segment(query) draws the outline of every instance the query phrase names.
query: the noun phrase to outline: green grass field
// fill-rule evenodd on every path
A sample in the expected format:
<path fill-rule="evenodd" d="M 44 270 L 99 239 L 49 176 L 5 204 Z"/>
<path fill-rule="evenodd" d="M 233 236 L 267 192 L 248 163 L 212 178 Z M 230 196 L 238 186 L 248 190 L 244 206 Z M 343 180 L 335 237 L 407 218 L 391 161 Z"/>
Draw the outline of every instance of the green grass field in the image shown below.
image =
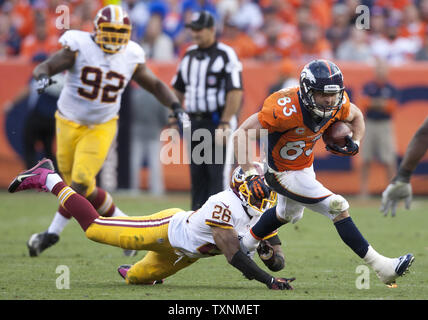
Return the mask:
<path fill-rule="evenodd" d="M 369 289 L 357 289 L 356 280 L 360 274 L 355 271 L 363 262 L 342 243 L 332 223 L 325 217 L 307 210 L 304 218 L 295 225 L 284 226 L 279 230 L 286 256 L 286 268 L 279 272 L 278 276 L 296 277 L 293 291 L 271 291 L 258 282 L 247 280 L 221 256 L 200 260 L 190 267 L 167 279 L 163 285 L 151 286 L 128 286 L 119 276 L 116 270 L 120 264 L 133 263 L 142 258 L 145 252 L 139 252 L 138 257 L 124 257 L 121 249 L 95 243 L 87 239 L 74 219 L 62 233 L 60 242 L 36 258 L 30 258 L 25 244 L 31 234 L 46 230 L 57 207 L 57 199 L 50 194 L 26 192 L 10 195 L 3 191 L 0 195 L 0 300 L 20 300 L 24 299 L 49 300 L 86 300 L 90 299 L 105 300 L 129 299 L 158 300 L 297 300 L 316 299 L 341 300 L 372 299 L 393 300 L 400 299 L 419 300 L 428 298 L 428 200 L 416 199 L 410 212 L 404 210 L 401 205 L 396 218 L 385 218 L 378 210 L 380 199 L 372 199 L 363 203 L 349 197 L 351 215 L 362 233 L 377 251 L 387 256 L 394 257 L 410 252 L 415 254 L 416 259 L 409 274 L 397 280 L 398 288 L 388 288 L 379 281 L 372 270 L 369 275 Z M 159 199 L 146 196 L 132 197 L 117 193 L 114 197 L 117 206 L 130 215 L 145 215 L 170 207 L 189 208 L 188 194 L 174 194 Z M 70 272 L 70 289 L 58 289 L 56 283 L 61 274 L 56 272 L 58 266 L 67 266 Z"/>

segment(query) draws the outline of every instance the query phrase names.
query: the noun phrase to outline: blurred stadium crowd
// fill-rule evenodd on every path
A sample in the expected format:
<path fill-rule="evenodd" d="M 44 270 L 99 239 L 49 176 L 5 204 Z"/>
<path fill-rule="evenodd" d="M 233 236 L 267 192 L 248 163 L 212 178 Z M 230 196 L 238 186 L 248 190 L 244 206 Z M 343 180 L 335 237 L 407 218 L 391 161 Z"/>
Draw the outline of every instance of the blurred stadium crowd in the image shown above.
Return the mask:
<path fill-rule="evenodd" d="M 149 59 L 168 62 L 180 57 L 191 42 L 190 32 L 184 26 L 190 19 L 193 12 L 203 9 L 213 13 L 217 20 L 218 38 L 233 47 L 241 59 L 256 59 L 262 61 L 273 61 L 288 58 L 303 63 L 316 57 L 349 61 L 369 62 L 377 57 L 387 60 L 392 64 L 401 64 L 409 61 L 428 60 L 428 0 L 240 0 L 124 0 L 120 2 L 130 15 L 133 26 L 132 38 L 143 46 Z M 93 19 L 98 9 L 108 2 L 97 0 L 0 0 L 0 59 L 15 57 L 36 61 L 43 58 L 58 49 L 58 38 L 66 29 L 57 28 L 57 21 L 62 13 L 56 11 L 59 6 L 65 5 L 70 9 L 70 29 L 93 31 Z M 363 4 L 369 11 L 368 29 L 358 29 L 356 24 L 362 12 L 356 8 Z"/>

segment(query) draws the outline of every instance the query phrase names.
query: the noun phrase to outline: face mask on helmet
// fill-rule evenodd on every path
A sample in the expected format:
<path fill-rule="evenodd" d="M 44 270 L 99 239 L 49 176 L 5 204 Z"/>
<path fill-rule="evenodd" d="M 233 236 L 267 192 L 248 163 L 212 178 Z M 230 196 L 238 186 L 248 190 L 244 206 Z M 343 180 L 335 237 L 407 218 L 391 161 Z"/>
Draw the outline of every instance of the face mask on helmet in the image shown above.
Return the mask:
<path fill-rule="evenodd" d="M 95 41 L 104 52 L 112 54 L 116 53 L 125 48 L 130 39 L 131 33 L 131 25 L 128 17 L 121 7 L 112 5 L 109 5 L 99 11 L 94 21 L 95 30 L 96 32 L 95 37 Z"/>
<path fill-rule="evenodd" d="M 127 44 L 130 38 L 131 30 L 130 26 L 120 25 L 114 26 L 109 23 L 101 23 L 96 33 L 95 42 L 100 45 L 101 49 L 107 53 L 116 53 L 123 49 Z"/>
<path fill-rule="evenodd" d="M 259 216 L 266 210 L 275 206 L 277 199 L 277 193 L 273 191 L 270 191 L 270 194 L 266 197 L 260 200 L 255 197 L 249 190 L 247 181 L 244 179 L 245 174 L 241 167 L 237 167 L 233 173 L 231 181 L 230 186 L 233 191 L 240 199 L 243 205 L 246 209 L 249 215 L 254 216 Z M 261 170 L 262 165 L 260 163 L 259 169 Z"/>
<path fill-rule="evenodd" d="M 239 192 L 241 200 L 243 204 L 247 209 L 248 214 L 252 216 L 259 216 L 265 211 L 275 206 L 277 201 L 277 193 L 273 191 L 270 191 L 269 196 L 262 199 L 256 199 L 253 194 L 249 191 L 247 182 L 245 181 L 239 188 Z"/>
<path fill-rule="evenodd" d="M 331 62 L 323 60 L 315 60 L 304 67 L 301 73 L 300 82 L 300 95 L 305 108 L 309 110 L 314 117 L 323 118 L 333 117 L 340 109 L 342 105 L 344 90 L 342 73 L 336 65 Z"/>
<path fill-rule="evenodd" d="M 321 118 L 333 117 L 337 111 L 339 111 L 341 107 L 343 98 L 343 90 L 337 88 L 329 90 L 325 89 L 322 91 L 313 89 L 308 92 L 308 96 L 310 101 L 306 106 L 313 114 Z M 327 101 L 323 99 L 327 96 Z"/>

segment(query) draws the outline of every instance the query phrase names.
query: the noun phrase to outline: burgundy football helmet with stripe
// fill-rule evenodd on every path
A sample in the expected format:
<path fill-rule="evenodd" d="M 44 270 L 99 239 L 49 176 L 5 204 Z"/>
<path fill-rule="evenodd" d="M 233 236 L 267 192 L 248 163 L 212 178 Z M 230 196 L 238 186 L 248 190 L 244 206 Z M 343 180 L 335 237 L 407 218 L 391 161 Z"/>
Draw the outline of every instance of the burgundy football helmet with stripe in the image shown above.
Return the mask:
<path fill-rule="evenodd" d="M 269 189 L 269 195 L 262 199 L 258 199 L 256 195 L 251 192 L 248 184 L 251 177 L 258 176 L 263 176 L 263 166 L 261 163 L 253 162 L 254 166 L 257 172 L 256 174 L 245 178 L 245 173 L 239 165 L 233 172 L 230 184 L 230 188 L 241 201 L 248 214 L 252 216 L 260 216 L 263 212 L 272 207 L 276 205 L 277 199 L 277 193 Z"/>
<path fill-rule="evenodd" d="M 128 14 L 123 9 L 123 8 L 117 5 L 108 5 L 108 6 L 101 8 L 98 12 L 94 20 L 95 33 L 95 41 L 104 52 L 112 54 L 116 53 L 125 48 L 131 36 L 131 23 Z"/>

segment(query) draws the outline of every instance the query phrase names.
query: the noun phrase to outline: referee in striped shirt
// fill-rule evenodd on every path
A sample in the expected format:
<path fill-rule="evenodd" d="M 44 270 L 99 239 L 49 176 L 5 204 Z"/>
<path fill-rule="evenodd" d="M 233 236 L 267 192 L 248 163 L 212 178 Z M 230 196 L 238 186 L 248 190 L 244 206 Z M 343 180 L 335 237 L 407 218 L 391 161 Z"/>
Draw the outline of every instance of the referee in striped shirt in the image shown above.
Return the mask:
<path fill-rule="evenodd" d="M 190 46 L 180 62 L 178 70 L 172 82 L 172 86 L 181 102 L 185 107 L 191 121 L 191 137 L 197 129 L 207 129 L 211 134 L 211 149 L 202 151 L 202 158 L 211 160 L 201 162 L 194 156 L 199 154 L 199 149 L 193 151 L 202 141 L 193 141 L 190 143 L 191 157 L 190 165 L 191 179 L 192 210 L 198 210 L 210 196 L 223 190 L 229 179 L 226 168 L 230 165 L 230 160 L 225 166 L 226 158 L 226 152 L 230 152 L 229 148 L 226 149 L 227 139 L 216 139 L 216 134 L 223 132 L 215 129 L 226 130 L 231 133 L 236 127 L 237 122 L 236 115 L 242 103 L 242 65 L 235 52 L 232 48 L 216 40 L 216 34 L 214 17 L 207 11 L 193 13 L 191 22 L 185 25 L 191 29 L 194 45 Z M 208 155 L 204 152 L 212 152 Z"/>

